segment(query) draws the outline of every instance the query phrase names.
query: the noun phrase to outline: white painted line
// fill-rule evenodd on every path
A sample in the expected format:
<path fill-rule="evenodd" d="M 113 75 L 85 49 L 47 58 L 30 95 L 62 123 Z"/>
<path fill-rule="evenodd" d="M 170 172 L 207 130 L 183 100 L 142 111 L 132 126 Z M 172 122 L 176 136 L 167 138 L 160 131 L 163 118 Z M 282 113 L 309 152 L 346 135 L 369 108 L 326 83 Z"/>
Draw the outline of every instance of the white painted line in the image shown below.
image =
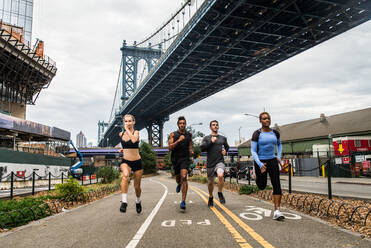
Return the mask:
<path fill-rule="evenodd" d="M 158 183 L 162 185 L 165 189 L 165 191 L 162 197 L 157 204 L 145 221 L 134 236 L 133 238 L 126 247 L 127 248 L 135 248 L 141 239 L 152 221 L 154 217 L 157 213 L 165 199 L 168 193 L 168 189 L 165 185 L 160 182 L 156 181 L 150 179 L 150 181 Z"/>

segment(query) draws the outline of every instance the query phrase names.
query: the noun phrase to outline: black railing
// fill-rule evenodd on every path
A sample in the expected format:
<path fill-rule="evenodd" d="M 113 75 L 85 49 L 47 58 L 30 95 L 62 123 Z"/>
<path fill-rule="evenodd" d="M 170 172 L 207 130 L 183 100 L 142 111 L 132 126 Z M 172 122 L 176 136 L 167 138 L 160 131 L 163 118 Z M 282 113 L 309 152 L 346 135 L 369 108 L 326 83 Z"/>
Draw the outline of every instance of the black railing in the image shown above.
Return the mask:
<path fill-rule="evenodd" d="M 32 181 L 32 186 L 30 187 L 20 188 L 23 189 L 30 189 L 30 192 L 24 193 L 22 195 L 26 194 L 30 194 L 35 195 L 37 186 L 36 185 L 36 181 L 48 180 L 48 189 L 46 190 L 41 190 L 38 192 L 44 191 L 48 191 L 52 190 L 52 179 L 60 179 L 62 184 L 64 183 L 64 179 L 67 178 L 68 175 L 63 172 L 62 171 L 61 175 L 56 176 L 54 175 L 50 172 L 47 174 L 43 176 L 39 175 L 34 171 L 28 176 L 18 176 L 13 172 L 12 172 L 5 176 L 1 178 L 0 177 L 0 182 L 9 182 L 10 180 L 10 191 L 9 196 L 12 200 L 15 195 L 15 191 L 14 182 L 21 181 L 26 182 L 28 179 L 28 181 Z M 89 174 L 90 179 L 88 184 L 85 182 L 84 184 L 84 177 L 86 176 L 81 176 L 81 185 L 86 185 L 98 183 L 98 181 L 99 181 L 97 177 L 95 178 L 95 182 L 92 181 L 92 176 L 97 175 L 95 174 Z"/>

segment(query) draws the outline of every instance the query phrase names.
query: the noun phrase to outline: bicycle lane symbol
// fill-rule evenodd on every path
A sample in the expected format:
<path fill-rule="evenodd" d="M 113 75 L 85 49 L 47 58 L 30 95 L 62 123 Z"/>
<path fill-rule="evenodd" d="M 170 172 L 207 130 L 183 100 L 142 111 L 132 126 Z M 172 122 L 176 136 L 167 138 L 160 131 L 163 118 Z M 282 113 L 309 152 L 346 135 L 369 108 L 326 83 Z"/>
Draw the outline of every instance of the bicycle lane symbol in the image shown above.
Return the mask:
<path fill-rule="evenodd" d="M 240 217 L 247 220 L 258 221 L 262 220 L 265 217 L 271 217 L 272 211 L 272 210 L 267 209 L 259 207 L 253 206 L 245 206 L 245 212 L 239 214 Z M 286 217 L 284 218 L 294 220 L 299 220 L 303 218 L 299 215 L 291 213 L 285 212 L 280 212 Z"/>

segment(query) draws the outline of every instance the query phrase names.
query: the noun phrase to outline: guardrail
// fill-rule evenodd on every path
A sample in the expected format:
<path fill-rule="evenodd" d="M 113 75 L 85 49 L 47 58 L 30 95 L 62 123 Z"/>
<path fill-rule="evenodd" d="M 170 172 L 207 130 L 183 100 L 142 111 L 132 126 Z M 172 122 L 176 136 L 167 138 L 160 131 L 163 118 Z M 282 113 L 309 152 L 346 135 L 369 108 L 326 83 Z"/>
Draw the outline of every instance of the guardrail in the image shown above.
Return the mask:
<path fill-rule="evenodd" d="M 53 175 L 50 171 L 47 175 L 43 176 L 38 175 L 34 170 L 29 176 L 18 176 L 13 172 L 1 178 L 0 177 L 0 182 L 10 182 L 10 188 L 9 186 L 10 192 L 10 199 L 13 199 L 14 195 L 14 182 L 17 182 L 22 181 L 20 182 L 32 181 L 32 186 L 28 189 L 31 189 L 31 194 L 34 195 L 36 186 L 35 185 L 36 181 L 41 181 L 48 180 L 48 190 L 49 192 L 52 188 L 52 179 L 59 179 L 62 184 L 64 183 L 64 179 L 68 179 L 68 175 L 63 172 L 58 176 Z M 88 174 L 90 175 L 81 176 L 81 185 L 88 185 L 97 183 L 99 181 L 96 175 L 97 174 Z M 95 178 L 95 182 L 91 181 L 94 180 Z"/>
<path fill-rule="evenodd" d="M 364 226 L 371 223 L 371 208 L 365 205 L 359 205 L 355 206 L 349 203 L 339 200 L 333 200 L 315 196 L 304 194 L 300 195 L 296 194 L 283 194 L 282 203 L 307 213 L 309 214 L 312 213 L 320 217 L 333 218 L 347 222 L 351 224 L 360 224 Z M 273 200 L 273 191 L 258 191 L 258 196 L 266 200 Z"/>

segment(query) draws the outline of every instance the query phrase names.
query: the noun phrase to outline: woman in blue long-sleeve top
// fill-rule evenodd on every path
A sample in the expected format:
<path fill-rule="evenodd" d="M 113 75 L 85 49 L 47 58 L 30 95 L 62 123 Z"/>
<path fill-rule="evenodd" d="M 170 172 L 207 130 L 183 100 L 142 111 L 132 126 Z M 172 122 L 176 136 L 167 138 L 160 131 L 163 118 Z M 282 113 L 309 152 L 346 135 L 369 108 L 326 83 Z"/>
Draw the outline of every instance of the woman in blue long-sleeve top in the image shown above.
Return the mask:
<path fill-rule="evenodd" d="M 269 174 L 273 188 L 273 198 L 275 210 L 273 215 L 273 219 L 277 220 L 281 220 L 285 219 L 279 209 L 281 201 L 282 194 L 279 175 L 279 164 L 281 160 L 282 147 L 280 139 L 280 135 L 278 131 L 270 128 L 271 121 L 269 113 L 264 112 L 259 115 L 259 119 L 262 126 L 259 130 L 255 131 L 252 137 L 251 142 L 251 152 L 254 159 L 255 172 L 256 176 L 256 182 L 257 186 L 261 189 L 265 189 L 267 184 L 267 172 Z M 276 157 L 275 150 L 277 146 L 277 155 Z"/>

